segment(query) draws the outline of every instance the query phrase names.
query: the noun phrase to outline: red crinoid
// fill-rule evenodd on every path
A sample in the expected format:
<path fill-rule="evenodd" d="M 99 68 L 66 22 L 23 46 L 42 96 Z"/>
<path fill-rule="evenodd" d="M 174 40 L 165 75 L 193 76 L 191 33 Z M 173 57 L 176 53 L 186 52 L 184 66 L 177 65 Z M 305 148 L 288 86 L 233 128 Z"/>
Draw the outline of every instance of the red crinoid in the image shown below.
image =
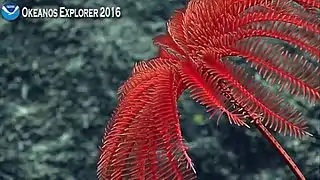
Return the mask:
<path fill-rule="evenodd" d="M 267 129 L 272 129 L 280 133 L 297 136 L 310 135 L 306 130 L 301 114 L 287 103 L 280 95 L 264 85 L 248 72 L 248 68 L 256 71 L 265 82 L 277 87 L 279 91 L 303 97 L 311 103 L 318 103 L 320 98 L 319 63 L 320 55 L 319 0 L 298 0 L 294 1 L 274 0 L 191 0 L 185 9 L 177 11 L 168 23 L 168 34 L 155 37 L 155 44 L 159 46 L 159 56 L 150 60 L 138 63 L 134 68 L 131 76 L 119 90 L 119 105 L 106 129 L 98 165 L 98 179 L 195 179 L 195 174 L 193 166 L 183 142 L 179 124 L 179 117 L 177 109 L 177 99 L 188 88 L 192 97 L 214 115 L 226 114 L 231 123 L 241 126 L 255 125 L 260 131 L 280 153 L 295 174 L 300 180 L 305 178 L 293 161 Z M 281 45 L 274 43 L 274 38 L 306 52 L 308 56 L 291 53 Z M 244 57 L 248 66 L 240 66 L 232 61 L 231 56 Z"/>

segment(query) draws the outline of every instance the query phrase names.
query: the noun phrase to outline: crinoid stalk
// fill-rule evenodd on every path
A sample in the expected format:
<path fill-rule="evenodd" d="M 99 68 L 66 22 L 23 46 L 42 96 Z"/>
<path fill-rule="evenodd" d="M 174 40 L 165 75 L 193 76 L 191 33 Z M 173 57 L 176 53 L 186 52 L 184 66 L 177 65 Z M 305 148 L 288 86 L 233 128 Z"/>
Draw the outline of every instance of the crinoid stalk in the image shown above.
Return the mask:
<path fill-rule="evenodd" d="M 305 179 L 302 173 L 289 156 L 268 130 L 273 130 L 282 134 L 298 137 L 311 134 L 306 131 L 306 124 L 301 113 L 287 102 L 281 95 L 285 93 L 304 98 L 311 103 L 319 103 L 320 97 L 320 88 L 319 71 L 320 55 L 319 0 L 190 0 L 185 9 L 177 10 L 167 25 L 167 34 L 157 36 L 154 41 L 159 48 L 159 53 L 158 57 L 138 63 L 134 68 L 130 78 L 119 89 L 119 104 L 106 129 L 101 148 L 101 153 L 98 164 L 98 177 L 105 180 L 128 179 L 196 179 L 195 170 L 183 143 L 179 123 L 177 100 L 182 93 L 188 89 L 193 99 L 205 106 L 212 116 L 225 114 L 231 123 L 240 126 L 249 126 L 253 124 L 279 152 L 285 160 L 298 179 Z M 232 56 L 243 57 L 246 61 L 245 66 L 240 66 L 232 60 Z M 286 49 L 284 43 L 306 53 L 300 54 L 295 54 Z M 264 85 L 265 83 L 278 89 L 275 91 Z M 256 80 L 258 75 L 261 80 Z"/>

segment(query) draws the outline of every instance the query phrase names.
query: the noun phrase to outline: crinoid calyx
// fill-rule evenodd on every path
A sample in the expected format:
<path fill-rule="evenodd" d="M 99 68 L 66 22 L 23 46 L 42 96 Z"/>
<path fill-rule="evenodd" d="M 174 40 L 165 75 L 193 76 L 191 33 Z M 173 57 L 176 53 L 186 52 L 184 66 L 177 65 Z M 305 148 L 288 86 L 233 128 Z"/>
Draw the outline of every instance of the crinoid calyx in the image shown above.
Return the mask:
<path fill-rule="evenodd" d="M 105 180 L 116 179 L 196 179 L 195 170 L 182 139 L 179 123 L 179 116 L 177 106 L 177 100 L 182 93 L 188 89 L 193 99 L 205 106 L 212 116 L 225 114 L 231 123 L 240 126 L 255 126 L 279 152 L 298 179 L 305 179 L 300 170 L 269 131 L 270 129 L 283 134 L 298 137 L 311 134 L 306 131 L 306 125 L 302 115 L 283 98 L 282 94 L 285 93 L 304 98 L 311 103 L 319 103 L 320 95 L 319 79 L 320 43 L 319 12 L 320 4 L 318 0 L 190 0 L 185 9 L 177 10 L 167 25 L 167 34 L 157 36 L 154 41 L 159 48 L 159 53 L 158 57 L 138 63 L 134 68 L 130 78 L 119 89 L 119 104 L 106 129 L 101 148 L 101 153 L 98 164 L 98 177 Z M 245 59 L 244 65 L 239 65 L 231 59 L 236 56 Z M 304 53 L 299 54 L 293 53 L 286 48 L 288 45 Z M 276 92 L 264 83 L 265 83 L 277 88 Z M 257 80 L 257 75 L 262 80 Z"/>

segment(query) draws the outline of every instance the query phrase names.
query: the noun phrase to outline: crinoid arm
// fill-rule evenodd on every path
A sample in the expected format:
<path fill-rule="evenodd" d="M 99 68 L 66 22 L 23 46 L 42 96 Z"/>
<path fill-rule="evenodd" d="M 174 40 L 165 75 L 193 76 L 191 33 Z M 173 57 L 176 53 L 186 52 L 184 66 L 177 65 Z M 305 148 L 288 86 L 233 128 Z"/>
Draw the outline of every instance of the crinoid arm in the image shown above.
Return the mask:
<path fill-rule="evenodd" d="M 154 180 L 179 179 L 195 179 L 195 174 L 194 169 L 183 142 L 179 124 L 179 118 L 177 108 L 177 99 L 183 91 L 181 84 L 181 78 L 175 68 L 176 60 L 168 58 L 159 57 L 154 59 L 140 63 L 135 67 L 131 77 L 122 86 L 119 91 L 120 98 L 118 107 L 115 112 L 106 129 L 101 148 L 101 153 L 98 165 L 98 179 L 103 180 L 134 179 L 150 179 Z M 166 55 L 163 51 L 161 55 Z"/>

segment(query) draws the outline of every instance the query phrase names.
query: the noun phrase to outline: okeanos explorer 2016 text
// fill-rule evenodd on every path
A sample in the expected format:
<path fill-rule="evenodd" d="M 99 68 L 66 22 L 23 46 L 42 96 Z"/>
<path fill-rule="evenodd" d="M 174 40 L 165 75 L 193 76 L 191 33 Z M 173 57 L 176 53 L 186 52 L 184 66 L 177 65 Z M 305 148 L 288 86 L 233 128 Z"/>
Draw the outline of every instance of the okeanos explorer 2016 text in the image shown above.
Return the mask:
<path fill-rule="evenodd" d="M 121 8 L 119 7 L 111 7 L 89 8 L 68 8 L 64 7 L 52 8 L 31 8 L 23 7 L 21 10 L 21 16 L 25 18 L 120 18 L 122 14 L 121 12 Z"/>

